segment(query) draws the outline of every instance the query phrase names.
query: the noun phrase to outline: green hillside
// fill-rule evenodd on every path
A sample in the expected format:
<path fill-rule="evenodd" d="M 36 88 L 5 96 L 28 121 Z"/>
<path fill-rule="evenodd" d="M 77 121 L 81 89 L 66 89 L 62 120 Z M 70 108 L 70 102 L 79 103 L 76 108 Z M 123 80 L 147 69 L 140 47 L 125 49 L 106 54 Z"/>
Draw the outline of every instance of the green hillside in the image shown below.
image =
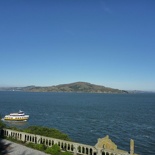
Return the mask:
<path fill-rule="evenodd" d="M 74 82 L 76 83 L 64 84 L 59 85 L 55 86 L 43 87 L 39 87 L 33 86 L 25 87 L 24 86 L 23 91 L 40 92 L 80 92 L 97 93 L 128 93 L 127 91 L 116 89 L 106 87 L 99 85 L 97 85 L 85 82 Z"/>

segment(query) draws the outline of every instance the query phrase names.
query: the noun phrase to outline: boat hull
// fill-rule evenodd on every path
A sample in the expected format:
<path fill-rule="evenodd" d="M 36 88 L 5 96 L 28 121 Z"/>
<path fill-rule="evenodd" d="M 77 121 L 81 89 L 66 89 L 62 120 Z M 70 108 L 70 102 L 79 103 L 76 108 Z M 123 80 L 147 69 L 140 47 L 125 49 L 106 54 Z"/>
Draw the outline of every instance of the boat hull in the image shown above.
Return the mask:
<path fill-rule="evenodd" d="M 19 116 L 20 117 L 12 116 L 5 116 L 4 119 L 6 121 L 27 121 L 29 117 L 30 116 L 26 115 L 21 117 Z"/>

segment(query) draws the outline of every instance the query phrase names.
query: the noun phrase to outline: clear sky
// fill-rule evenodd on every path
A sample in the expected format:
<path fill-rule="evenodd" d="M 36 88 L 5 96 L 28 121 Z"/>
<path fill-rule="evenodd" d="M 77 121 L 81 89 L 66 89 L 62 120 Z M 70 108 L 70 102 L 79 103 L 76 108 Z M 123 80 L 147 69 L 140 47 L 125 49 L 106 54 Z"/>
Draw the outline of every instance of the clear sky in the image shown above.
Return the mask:
<path fill-rule="evenodd" d="M 70 83 L 79 81 L 88 82 L 114 88 L 129 90 L 151 90 L 155 91 L 155 0 L 1 0 L 0 3 L 0 86 L 26 86 L 30 85 L 43 86 L 50 86 L 60 84 Z"/>

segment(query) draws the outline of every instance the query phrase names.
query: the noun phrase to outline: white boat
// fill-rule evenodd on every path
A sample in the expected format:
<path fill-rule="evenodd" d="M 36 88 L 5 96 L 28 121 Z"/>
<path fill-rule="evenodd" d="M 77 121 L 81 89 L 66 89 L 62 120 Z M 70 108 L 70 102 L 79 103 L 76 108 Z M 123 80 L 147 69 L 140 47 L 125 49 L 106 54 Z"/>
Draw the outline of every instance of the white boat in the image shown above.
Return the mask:
<path fill-rule="evenodd" d="M 24 115 L 26 114 L 22 111 L 20 109 L 18 113 L 10 113 L 9 115 L 5 115 L 4 120 L 11 121 L 27 121 L 29 117 L 29 115 Z"/>

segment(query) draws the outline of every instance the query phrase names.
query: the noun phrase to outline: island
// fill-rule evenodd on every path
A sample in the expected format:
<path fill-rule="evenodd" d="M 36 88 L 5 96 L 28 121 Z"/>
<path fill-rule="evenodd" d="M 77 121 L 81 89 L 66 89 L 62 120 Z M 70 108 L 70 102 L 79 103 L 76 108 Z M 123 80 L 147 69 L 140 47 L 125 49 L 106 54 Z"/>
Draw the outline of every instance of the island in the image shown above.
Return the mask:
<path fill-rule="evenodd" d="M 52 86 L 45 86 L 47 87 L 39 86 L 33 86 L 21 87 L 17 87 L 1 88 L 0 90 L 6 90 L 4 91 L 8 90 L 17 91 L 36 92 L 69 92 L 86 93 L 128 93 L 128 91 L 116 89 L 107 87 L 100 85 L 93 84 L 86 82 L 73 82 L 75 83 L 63 84 Z"/>

